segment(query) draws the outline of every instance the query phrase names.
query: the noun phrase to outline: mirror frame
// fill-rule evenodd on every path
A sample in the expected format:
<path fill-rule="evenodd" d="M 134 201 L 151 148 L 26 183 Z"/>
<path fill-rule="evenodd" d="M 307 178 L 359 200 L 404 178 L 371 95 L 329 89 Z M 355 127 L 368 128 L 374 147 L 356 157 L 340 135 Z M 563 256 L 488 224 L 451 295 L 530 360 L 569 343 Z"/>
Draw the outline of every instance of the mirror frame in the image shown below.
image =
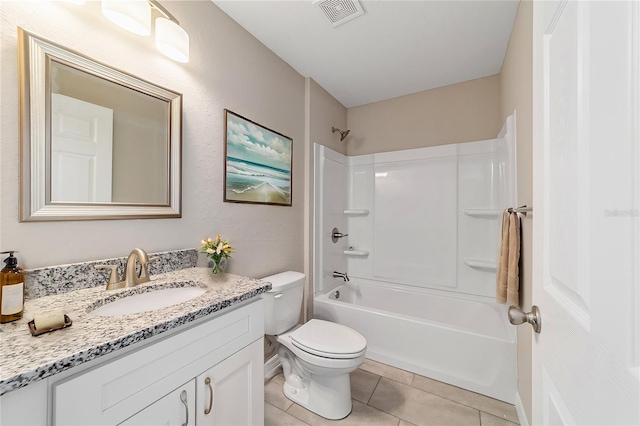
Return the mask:
<path fill-rule="evenodd" d="M 33 221 L 55 221 L 156 218 L 181 218 L 181 146 L 182 124 L 182 95 L 113 68 L 34 35 L 18 27 L 20 137 L 20 222 Z M 51 202 L 50 153 L 51 132 L 50 119 L 50 100 L 51 88 L 49 77 L 52 60 L 167 102 L 169 113 L 167 126 L 169 141 L 168 179 L 167 184 L 168 204 Z"/>

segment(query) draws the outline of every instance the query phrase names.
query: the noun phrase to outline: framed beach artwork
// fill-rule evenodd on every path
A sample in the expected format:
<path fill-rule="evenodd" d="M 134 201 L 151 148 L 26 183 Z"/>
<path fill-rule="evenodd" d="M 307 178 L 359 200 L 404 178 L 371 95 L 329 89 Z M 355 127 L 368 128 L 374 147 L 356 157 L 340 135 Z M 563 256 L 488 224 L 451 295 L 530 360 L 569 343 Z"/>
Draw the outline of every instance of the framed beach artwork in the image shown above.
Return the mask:
<path fill-rule="evenodd" d="M 279 133 L 258 124 L 231 111 L 225 109 L 225 181 L 224 202 L 253 203 L 288 206 L 292 206 L 292 139 Z"/>

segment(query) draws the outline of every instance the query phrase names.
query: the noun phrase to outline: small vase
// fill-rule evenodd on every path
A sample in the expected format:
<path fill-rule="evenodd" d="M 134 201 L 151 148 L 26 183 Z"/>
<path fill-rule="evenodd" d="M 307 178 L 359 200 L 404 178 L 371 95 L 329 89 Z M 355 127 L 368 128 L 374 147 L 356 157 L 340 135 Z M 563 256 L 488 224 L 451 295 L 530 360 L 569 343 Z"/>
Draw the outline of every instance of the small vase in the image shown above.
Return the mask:
<path fill-rule="evenodd" d="M 212 273 L 215 275 L 219 275 L 224 273 L 226 268 L 227 260 L 226 258 L 222 258 L 218 261 L 213 260 L 215 259 L 210 259 L 208 263 L 208 267 L 212 268 Z"/>

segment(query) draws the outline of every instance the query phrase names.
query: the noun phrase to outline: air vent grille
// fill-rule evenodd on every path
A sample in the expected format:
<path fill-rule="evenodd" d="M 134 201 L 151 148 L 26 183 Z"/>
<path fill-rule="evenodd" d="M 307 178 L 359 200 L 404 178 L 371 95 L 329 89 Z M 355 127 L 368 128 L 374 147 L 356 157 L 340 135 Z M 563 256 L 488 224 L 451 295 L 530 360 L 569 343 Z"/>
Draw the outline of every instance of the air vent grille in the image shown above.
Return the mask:
<path fill-rule="evenodd" d="M 335 27 L 364 14 L 364 10 L 357 0 L 315 0 L 313 3 L 317 6 Z"/>

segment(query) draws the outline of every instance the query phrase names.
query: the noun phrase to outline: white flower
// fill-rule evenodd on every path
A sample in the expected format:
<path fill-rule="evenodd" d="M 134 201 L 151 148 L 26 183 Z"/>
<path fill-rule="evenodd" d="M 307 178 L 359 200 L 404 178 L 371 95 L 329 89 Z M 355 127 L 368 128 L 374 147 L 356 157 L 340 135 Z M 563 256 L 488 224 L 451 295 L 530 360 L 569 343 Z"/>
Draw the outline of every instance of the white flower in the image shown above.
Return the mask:
<path fill-rule="evenodd" d="M 206 251 L 209 254 L 213 254 L 216 252 L 211 248 L 207 248 Z"/>
<path fill-rule="evenodd" d="M 220 254 L 223 248 L 223 244 L 222 242 L 217 246 L 216 251 L 217 252 L 215 253 Z"/>
<path fill-rule="evenodd" d="M 207 238 L 207 242 L 212 243 L 212 239 L 211 238 Z"/>
<path fill-rule="evenodd" d="M 206 241 L 205 240 L 201 240 L 200 244 L 203 246 L 207 245 L 206 244 Z"/>

